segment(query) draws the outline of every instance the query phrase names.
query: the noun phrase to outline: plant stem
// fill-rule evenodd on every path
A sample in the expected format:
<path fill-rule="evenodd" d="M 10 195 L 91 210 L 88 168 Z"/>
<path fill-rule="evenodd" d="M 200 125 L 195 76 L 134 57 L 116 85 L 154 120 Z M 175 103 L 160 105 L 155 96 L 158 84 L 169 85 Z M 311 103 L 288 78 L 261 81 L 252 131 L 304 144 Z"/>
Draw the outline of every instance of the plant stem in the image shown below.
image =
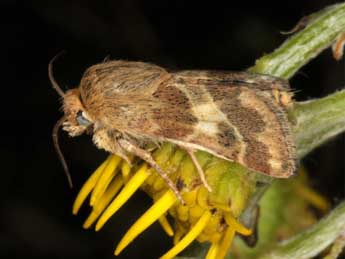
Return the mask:
<path fill-rule="evenodd" d="M 344 131 L 345 131 L 345 90 L 342 90 L 323 98 L 310 101 L 296 103 L 293 112 L 294 116 L 297 121 L 294 131 L 295 140 L 297 148 L 298 156 L 300 159 L 310 151 L 322 144 L 326 141 Z"/>
<path fill-rule="evenodd" d="M 306 28 L 292 36 L 287 40 L 277 49 L 272 53 L 264 56 L 258 60 L 256 62 L 255 66 L 250 68 L 249 71 L 257 73 L 262 73 L 287 79 L 293 76 L 295 72 L 326 48 L 328 48 L 335 41 L 339 34 L 345 31 L 345 3 L 344 3 L 331 6 L 316 14 L 312 15 L 312 19 Z"/>
<path fill-rule="evenodd" d="M 312 227 L 308 230 L 295 236 L 292 238 L 280 244 L 275 248 L 268 253 L 261 256 L 257 259 L 288 259 L 293 258 L 304 259 L 311 258 L 317 255 L 327 247 L 344 231 L 345 227 L 345 202 L 342 202 L 327 216 Z"/>

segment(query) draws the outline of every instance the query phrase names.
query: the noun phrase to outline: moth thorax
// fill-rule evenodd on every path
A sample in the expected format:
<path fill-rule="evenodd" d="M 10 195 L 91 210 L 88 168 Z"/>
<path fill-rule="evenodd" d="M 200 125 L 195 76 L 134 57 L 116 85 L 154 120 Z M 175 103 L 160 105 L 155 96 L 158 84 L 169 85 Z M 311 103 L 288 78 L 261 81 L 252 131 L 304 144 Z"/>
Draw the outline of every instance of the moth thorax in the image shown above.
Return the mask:
<path fill-rule="evenodd" d="M 80 94 L 78 89 L 72 89 L 67 91 L 64 97 L 63 108 L 63 109 L 65 116 L 65 121 L 63 124 L 63 130 L 67 131 L 71 137 L 77 136 L 83 134 L 87 128 L 87 125 L 82 124 L 78 121 L 78 117 L 82 116 L 84 113 L 83 111 L 85 110 L 80 99 Z"/>

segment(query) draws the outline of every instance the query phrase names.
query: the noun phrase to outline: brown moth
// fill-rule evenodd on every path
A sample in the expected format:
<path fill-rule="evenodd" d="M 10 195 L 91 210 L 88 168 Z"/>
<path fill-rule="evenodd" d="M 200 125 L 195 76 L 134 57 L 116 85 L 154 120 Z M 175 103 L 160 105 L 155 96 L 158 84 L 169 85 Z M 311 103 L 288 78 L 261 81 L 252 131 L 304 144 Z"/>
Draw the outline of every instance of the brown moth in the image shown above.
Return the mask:
<path fill-rule="evenodd" d="M 96 146 L 121 157 L 130 163 L 129 153 L 144 160 L 160 174 L 181 200 L 178 191 L 165 172 L 159 167 L 145 147 L 149 144 L 155 143 L 170 142 L 187 151 L 195 165 L 205 187 L 211 190 L 206 181 L 203 171 L 194 155 L 195 150 L 203 150 L 223 159 L 237 162 L 256 172 L 279 178 L 287 178 L 295 172 L 295 149 L 286 110 L 292 103 L 291 99 L 292 95 L 287 81 L 274 77 L 243 72 L 203 71 L 183 71 L 170 73 L 158 66 L 141 62 L 109 61 L 89 67 L 81 79 L 79 87 L 63 92 L 55 81 L 52 74 L 52 60 L 49 66 L 49 76 L 54 87 L 63 98 L 64 117 L 57 122 L 54 132 L 55 139 L 60 126 L 72 136 L 76 136 L 91 130 Z"/>

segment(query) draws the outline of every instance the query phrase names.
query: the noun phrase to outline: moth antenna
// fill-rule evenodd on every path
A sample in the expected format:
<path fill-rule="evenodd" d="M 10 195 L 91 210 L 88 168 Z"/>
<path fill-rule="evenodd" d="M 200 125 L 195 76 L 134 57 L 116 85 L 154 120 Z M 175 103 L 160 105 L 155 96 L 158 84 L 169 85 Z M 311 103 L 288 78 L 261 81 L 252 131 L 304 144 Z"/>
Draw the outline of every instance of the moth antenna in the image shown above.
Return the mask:
<path fill-rule="evenodd" d="M 61 52 L 54 56 L 49 63 L 48 68 L 48 73 L 49 79 L 53 87 L 62 98 L 63 96 L 64 98 L 65 94 L 54 78 L 53 73 L 53 65 L 54 61 L 58 58 L 63 54 L 65 53 L 65 51 L 61 51 Z"/>
<path fill-rule="evenodd" d="M 63 117 L 61 119 L 57 121 L 57 122 L 54 126 L 52 135 L 55 149 L 61 162 L 70 187 L 72 188 L 73 186 L 72 179 L 65 159 L 59 145 L 58 136 L 58 132 L 62 124 L 66 119 L 67 118 Z"/>
<path fill-rule="evenodd" d="M 109 61 L 110 59 L 110 55 L 108 55 L 103 59 L 103 63 L 105 63 Z"/>

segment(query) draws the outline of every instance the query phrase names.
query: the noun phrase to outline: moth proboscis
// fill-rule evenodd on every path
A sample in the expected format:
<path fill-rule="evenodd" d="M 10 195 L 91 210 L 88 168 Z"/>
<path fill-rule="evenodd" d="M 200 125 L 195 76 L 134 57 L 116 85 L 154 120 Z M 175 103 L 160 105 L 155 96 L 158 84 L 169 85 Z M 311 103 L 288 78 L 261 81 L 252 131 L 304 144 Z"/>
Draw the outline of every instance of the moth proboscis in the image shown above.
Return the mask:
<path fill-rule="evenodd" d="M 119 156 L 130 163 L 129 154 L 134 155 L 144 160 L 159 173 L 181 201 L 181 196 L 175 185 L 154 160 L 146 147 L 151 144 L 169 142 L 175 144 L 188 152 L 206 188 L 211 189 L 206 180 L 203 171 L 194 154 L 198 150 L 205 151 L 225 160 L 234 161 L 256 172 L 279 178 L 286 178 L 293 175 L 296 167 L 295 154 L 290 124 L 287 117 L 287 110 L 292 104 L 292 93 L 286 80 L 265 75 L 242 72 L 210 71 L 188 71 L 170 72 L 158 66 L 149 63 L 124 61 L 120 60 L 103 62 L 92 66 L 86 70 L 80 82 L 79 87 L 63 92 L 53 78 L 52 65 L 55 58 L 49 63 L 49 76 L 53 86 L 63 98 L 63 106 L 64 116 L 59 120 L 54 129 L 54 138 L 57 146 L 57 131 L 60 126 L 73 137 L 88 131 L 93 133 L 93 140 L 96 146 Z M 67 166 L 58 147 L 58 152 L 67 171 Z"/>

